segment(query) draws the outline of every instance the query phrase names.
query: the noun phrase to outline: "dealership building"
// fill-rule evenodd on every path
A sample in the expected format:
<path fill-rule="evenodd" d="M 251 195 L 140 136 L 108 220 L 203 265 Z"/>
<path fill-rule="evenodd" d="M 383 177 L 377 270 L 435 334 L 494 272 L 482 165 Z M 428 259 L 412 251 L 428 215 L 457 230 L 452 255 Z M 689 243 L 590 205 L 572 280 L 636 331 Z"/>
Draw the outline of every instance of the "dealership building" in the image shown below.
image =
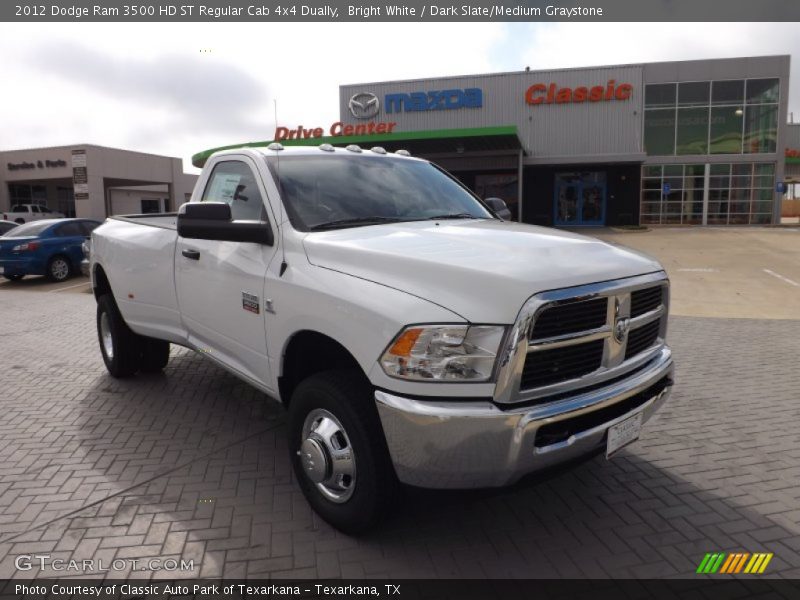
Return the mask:
<path fill-rule="evenodd" d="M 339 120 L 331 124 L 281 124 L 273 138 L 289 145 L 379 145 L 390 151 L 402 148 L 440 164 L 482 197 L 503 197 L 518 221 L 553 226 L 612 226 L 661 224 L 716 225 L 779 224 L 787 160 L 792 163 L 787 121 L 790 59 L 788 55 L 621 65 L 350 84 L 339 86 Z M 193 163 L 199 167 L 213 150 L 194 155 Z M 259 146 L 270 142 L 254 142 L 244 145 Z"/>
<path fill-rule="evenodd" d="M 19 204 L 33 204 L 42 205 L 68 216 L 101 219 L 114 214 L 161 212 L 173 210 L 190 198 L 197 176 L 183 173 L 182 159 L 86 144 L 79 145 L 5 151 L 0 151 L 0 212 L 8 212 L 12 206 Z"/>
<path fill-rule="evenodd" d="M 340 86 L 340 116 L 342 123 L 356 125 L 369 121 L 395 123 L 393 133 L 382 136 L 381 145 L 401 146 L 443 165 L 481 196 L 502 196 L 520 221 L 556 226 L 662 224 L 762 224 L 779 223 L 784 184 L 790 56 L 767 56 L 729 59 L 668 62 L 355 84 Z"/>

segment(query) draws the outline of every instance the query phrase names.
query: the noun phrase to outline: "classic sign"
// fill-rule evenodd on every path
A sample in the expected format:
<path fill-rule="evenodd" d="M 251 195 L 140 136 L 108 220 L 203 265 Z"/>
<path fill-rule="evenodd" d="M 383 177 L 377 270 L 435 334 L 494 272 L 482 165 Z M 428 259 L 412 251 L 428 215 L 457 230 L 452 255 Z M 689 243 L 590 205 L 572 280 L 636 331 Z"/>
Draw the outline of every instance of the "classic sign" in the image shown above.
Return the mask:
<path fill-rule="evenodd" d="M 615 100 L 623 101 L 630 99 L 634 87 L 629 83 L 616 84 L 616 80 L 610 79 L 605 86 L 580 86 L 575 88 L 567 87 L 560 87 L 555 83 L 546 84 L 542 83 L 537 83 L 529 87 L 525 93 L 525 100 L 528 105 L 573 103 L 610 101 Z"/>

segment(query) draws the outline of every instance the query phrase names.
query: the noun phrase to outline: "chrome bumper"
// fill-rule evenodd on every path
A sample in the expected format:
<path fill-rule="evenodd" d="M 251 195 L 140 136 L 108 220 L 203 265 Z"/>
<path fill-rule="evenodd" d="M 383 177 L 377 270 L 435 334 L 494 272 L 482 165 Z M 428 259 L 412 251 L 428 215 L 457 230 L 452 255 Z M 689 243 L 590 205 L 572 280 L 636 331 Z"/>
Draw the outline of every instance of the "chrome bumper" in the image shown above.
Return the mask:
<path fill-rule="evenodd" d="M 647 421 L 670 396 L 674 368 L 669 347 L 664 347 L 646 367 L 630 377 L 605 387 L 545 404 L 503 411 L 491 402 L 429 401 L 410 399 L 380 391 L 375 392 L 377 407 L 396 472 L 401 482 L 425 488 L 462 488 L 497 487 L 512 483 L 524 475 L 585 455 L 603 446 L 609 427 L 639 412 L 643 412 L 643 421 Z M 536 442 L 537 434 L 542 426 L 559 423 L 567 430 L 577 429 L 564 439 L 553 443 Z M 603 412 L 614 412 L 614 405 L 641 395 L 641 403 L 623 414 L 604 418 Z M 584 430 L 580 426 L 587 421 L 591 422 Z M 654 394 L 647 398 L 651 387 Z M 577 416 L 583 419 L 571 423 Z"/>

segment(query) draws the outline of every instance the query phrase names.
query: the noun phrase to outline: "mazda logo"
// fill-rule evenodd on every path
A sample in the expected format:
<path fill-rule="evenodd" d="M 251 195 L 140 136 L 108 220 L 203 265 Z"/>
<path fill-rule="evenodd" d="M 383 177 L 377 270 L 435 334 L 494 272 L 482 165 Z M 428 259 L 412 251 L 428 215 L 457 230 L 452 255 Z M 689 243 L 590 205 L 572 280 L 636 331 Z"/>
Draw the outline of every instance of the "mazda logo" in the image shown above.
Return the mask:
<path fill-rule="evenodd" d="M 378 97 L 372 93 L 361 92 L 353 95 L 348 102 L 348 108 L 352 116 L 358 119 L 369 119 L 377 115 L 380 109 L 380 102 Z"/>

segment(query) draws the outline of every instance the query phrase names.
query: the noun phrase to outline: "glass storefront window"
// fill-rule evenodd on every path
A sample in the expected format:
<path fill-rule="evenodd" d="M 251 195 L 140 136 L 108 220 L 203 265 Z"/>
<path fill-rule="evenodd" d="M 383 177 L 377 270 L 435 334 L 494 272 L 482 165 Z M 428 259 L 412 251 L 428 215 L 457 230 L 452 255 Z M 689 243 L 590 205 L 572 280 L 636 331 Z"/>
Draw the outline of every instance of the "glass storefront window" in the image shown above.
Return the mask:
<path fill-rule="evenodd" d="M 645 110 L 644 137 L 644 144 L 646 153 L 650 155 L 673 155 L 675 151 L 675 109 Z"/>
<path fill-rule="evenodd" d="M 727 106 L 723 107 L 711 107 L 710 139 L 710 154 L 740 154 L 742 150 L 742 138 L 744 110 L 742 106 Z"/>
<path fill-rule="evenodd" d="M 664 155 L 770 153 L 776 152 L 780 82 L 777 78 L 707 81 L 654 84 L 645 87 L 645 108 L 644 147 L 648 155 Z"/>
<path fill-rule="evenodd" d="M 774 199 L 775 163 L 710 163 L 712 164 L 662 165 L 644 165 L 641 173 L 656 173 L 661 170 L 663 177 L 642 178 L 640 222 L 644 224 L 703 224 L 703 196 L 707 194 L 707 224 L 712 225 L 741 224 L 762 224 L 771 222 Z M 665 195 L 659 186 L 668 181 L 671 187 L 670 193 Z M 709 172 L 709 187 L 705 190 L 705 176 L 706 166 Z"/>
<path fill-rule="evenodd" d="M 653 190 L 660 191 L 662 188 L 661 181 L 661 177 L 657 178 L 647 178 L 643 179 L 643 189 L 648 190 Z"/>
<path fill-rule="evenodd" d="M 645 166 L 643 169 L 643 177 L 661 177 L 662 173 L 662 168 L 661 164 L 656 166 Z"/>
<path fill-rule="evenodd" d="M 709 80 L 700 82 L 680 82 L 678 88 L 678 106 L 706 106 L 709 104 L 710 84 Z"/>
<path fill-rule="evenodd" d="M 779 79 L 775 78 L 767 79 L 748 79 L 746 85 L 746 100 L 748 104 L 754 104 L 777 103 L 779 99 Z"/>
<path fill-rule="evenodd" d="M 686 108 L 678 110 L 676 153 L 679 155 L 696 154 L 708 154 L 708 128 L 709 108 Z"/>
<path fill-rule="evenodd" d="M 664 107 L 671 107 L 675 106 L 676 100 L 676 83 L 667 83 L 665 84 L 653 84 L 645 86 L 645 108 Z"/>
<path fill-rule="evenodd" d="M 777 105 L 746 106 L 744 143 L 743 148 L 745 153 L 774 153 L 776 149 L 778 109 Z"/>
<path fill-rule="evenodd" d="M 710 165 L 710 175 L 730 175 L 731 171 L 731 165 L 728 163 L 716 163 Z"/>
<path fill-rule="evenodd" d="M 744 80 L 730 80 L 726 81 L 716 81 L 712 82 L 712 105 L 731 104 L 742 104 L 744 100 L 744 90 L 745 84 Z"/>
<path fill-rule="evenodd" d="M 775 163 L 755 163 L 754 167 L 756 175 L 774 175 L 775 169 Z"/>

